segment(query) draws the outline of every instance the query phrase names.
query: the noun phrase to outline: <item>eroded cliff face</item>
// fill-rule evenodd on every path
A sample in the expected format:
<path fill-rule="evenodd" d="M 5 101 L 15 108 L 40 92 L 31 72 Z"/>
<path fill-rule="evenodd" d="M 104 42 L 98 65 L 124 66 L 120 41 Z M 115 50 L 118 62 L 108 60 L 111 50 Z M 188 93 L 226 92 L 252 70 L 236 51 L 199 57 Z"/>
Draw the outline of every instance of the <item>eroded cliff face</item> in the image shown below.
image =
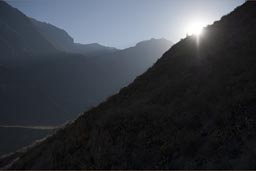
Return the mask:
<path fill-rule="evenodd" d="M 255 169 L 256 119 L 255 95 L 256 91 L 256 57 L 256 31 L 256 2 L 247 2 L 214 24 L 206 28 L 198 46 L 196 37 L 192 36 L 185 39 L 176 44 L 160 58 L 156 64 L 127 87 L 123 88 L 119 93 L 111 97 L 105 102 L 90 110 L 46 140 L 21 154 L 17 160 L 7 168 L 12 169 Z"/>

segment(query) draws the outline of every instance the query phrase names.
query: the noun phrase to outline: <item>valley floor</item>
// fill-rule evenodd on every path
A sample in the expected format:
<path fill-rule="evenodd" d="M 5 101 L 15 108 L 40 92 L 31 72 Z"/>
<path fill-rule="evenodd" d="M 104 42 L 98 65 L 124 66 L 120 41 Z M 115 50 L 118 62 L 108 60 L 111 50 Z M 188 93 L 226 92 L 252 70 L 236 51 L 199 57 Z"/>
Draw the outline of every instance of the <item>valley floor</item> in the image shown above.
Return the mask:
<path fill-rule="evenodd" d="M 0 144 L 0 156 L 16 151 L 23 147 L 27 146 L 31 144 L 35 141 L 41 139 L 54 132 L 54 130 L 58 127 L 50 126 L 34 126 L 4 125 L 0 125 L 0 135 L 1 139 Z"/>

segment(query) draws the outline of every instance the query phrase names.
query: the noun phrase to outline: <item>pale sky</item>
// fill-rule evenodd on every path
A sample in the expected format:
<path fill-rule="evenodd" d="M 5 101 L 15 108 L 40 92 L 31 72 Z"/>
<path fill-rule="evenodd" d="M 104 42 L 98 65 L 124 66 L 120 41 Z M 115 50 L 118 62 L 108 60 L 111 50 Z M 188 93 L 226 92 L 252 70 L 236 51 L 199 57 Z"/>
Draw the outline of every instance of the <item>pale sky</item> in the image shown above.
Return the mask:
<path fill-rule="evenodd" d="M 18 9 L 28 16 L 38 20 L 50 23 L 65 30 L 74 38 L 75 42 L 84 43 L 84 44 L 96 42 L 107 46 L 111 46 L 119 48 L 125 48 L 131 46 L 140 41 L 152 38 L 165 38 L 175 43 L 185 36 L 191 24 L 191 23 L 199 21 L 205 25 L 210 24 L 219 19 L 230 12 L 236 7 L 244 3 L 244 0 L 6 0 L 9 4 Z"/>

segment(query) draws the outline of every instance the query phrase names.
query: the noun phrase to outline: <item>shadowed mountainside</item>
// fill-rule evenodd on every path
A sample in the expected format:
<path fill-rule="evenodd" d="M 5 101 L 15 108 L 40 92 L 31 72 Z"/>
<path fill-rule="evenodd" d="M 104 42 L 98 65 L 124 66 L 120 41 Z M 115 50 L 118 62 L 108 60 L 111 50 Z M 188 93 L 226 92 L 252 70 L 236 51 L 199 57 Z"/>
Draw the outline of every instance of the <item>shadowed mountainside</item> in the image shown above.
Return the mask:
<path fill-rule="evenodd" d="M 123 88 L 119 93 L 111 97 L 105 102 L 90 110 L 43 142 L 29 149 L 16 160 L 9 168 L 14 169 L 256 169 L 255 147 L 256 139 L 256 118 L 255 114 L 256 110 L 255 104 L 256 70 L 256 31 L 256 2 L 247 2 L 233 12 L 206 28 L 199 44 L 195 36 L 190 36 L 176 44 L 159 59 L 156 64 L 127 87 Z"/>
<path fill-rule="evenodd" d="M 2 76 L 0 82 L 0 101 L 2 105 L 0 109 L 0 124 L 16 124 L 21 125 L 25 124 L 32 125 L 57 125 L 75 118 L 81 112 L 99 103 L 109 96 L 116 92 L 122 87 L 127 85 L 138 75 L 142 73 L 155 62 L 162 53 L 172 45 L 168 40 L 154 40 L 152 39 L 148 45 L 133 47 L 110 54 L 93 58 L 88 58 L 78 55 L 72 55 L 63 53 L 52 55 L 40 56 L 33 60 L 22 61 L 18 63 L 12 61 L 0 67 L 0 75 Z"/>

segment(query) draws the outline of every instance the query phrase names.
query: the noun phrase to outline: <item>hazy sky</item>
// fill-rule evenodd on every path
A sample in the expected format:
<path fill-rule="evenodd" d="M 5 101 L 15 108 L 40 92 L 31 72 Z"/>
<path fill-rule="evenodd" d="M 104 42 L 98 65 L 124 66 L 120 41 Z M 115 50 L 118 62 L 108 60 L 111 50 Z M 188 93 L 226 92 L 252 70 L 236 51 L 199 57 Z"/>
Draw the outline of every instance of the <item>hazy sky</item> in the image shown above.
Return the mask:
<path fill-rule="evenodd" d="M 124 48 L 133 45 L 137 42 L 152 38 L 165 38 L 170 40 L 176 42 L 185 36 L 190 24 L 199 20 L 206 24 L 211 24 L 214 20 L 219 20 L 221 16 L 225 15 L 244 2 L 244 0 L 6 0 L 11 5 L 17 8 L 28 16 L 50 23 L 65 30 L 74 38 L 75 42 L 84 43 L 92 43 L 96 42 L 104 45 Z"/>

